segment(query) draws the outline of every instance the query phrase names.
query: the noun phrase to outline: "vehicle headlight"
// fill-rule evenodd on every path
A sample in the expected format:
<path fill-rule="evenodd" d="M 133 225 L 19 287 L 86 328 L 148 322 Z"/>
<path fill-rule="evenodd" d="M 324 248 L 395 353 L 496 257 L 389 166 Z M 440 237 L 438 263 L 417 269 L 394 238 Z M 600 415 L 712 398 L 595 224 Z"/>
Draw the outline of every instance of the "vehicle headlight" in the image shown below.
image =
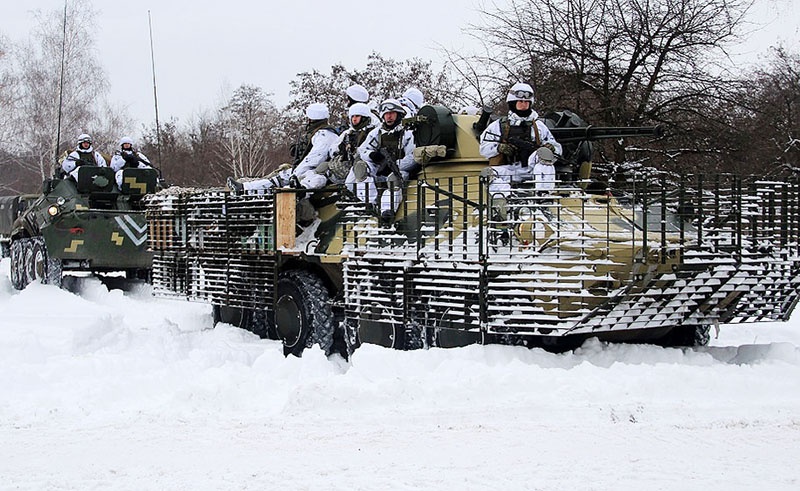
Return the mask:
<path fill-rule="evenodd" d="M 66 199 L 63 197 L 59 197 L 56 199 L 56 203 L 60 206 L 62 206 L 66 203 Z"/>
<path fill-rule="evenodd" d="M 58 206 L 56 205 L 50 205 L 52 206 L 48 207 L 48 213 L 50 216 L 54 216 L 58 214 L 60 210 Z"/>

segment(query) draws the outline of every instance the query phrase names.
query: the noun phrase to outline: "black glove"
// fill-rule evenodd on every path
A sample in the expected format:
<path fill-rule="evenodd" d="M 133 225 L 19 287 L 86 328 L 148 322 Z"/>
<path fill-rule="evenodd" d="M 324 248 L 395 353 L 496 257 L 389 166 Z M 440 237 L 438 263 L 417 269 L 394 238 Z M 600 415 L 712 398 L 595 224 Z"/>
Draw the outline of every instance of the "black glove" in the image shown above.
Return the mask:
<path fill-rule="evenodd" d="M 138 167 L 139 160 L 138 156 L 131 152 L 123 152 L 122 155 L 127 167 Z"/>
<path fill-rule="evenodd" d="M 371 152 L 369 153 L 369 157 L 372 162 L 376 164 L 380 164 L 381 163 L 385 160 L 386 156 L 381 152 L 376 150 L 376 151 Z"/>
<path fill-rule="evenodd" d="M 517 148 L 515 145 L 507 143 L 500 143 L 498 146 L 498 152 L 507 156 L 512 156 L 517 152 Z"/>

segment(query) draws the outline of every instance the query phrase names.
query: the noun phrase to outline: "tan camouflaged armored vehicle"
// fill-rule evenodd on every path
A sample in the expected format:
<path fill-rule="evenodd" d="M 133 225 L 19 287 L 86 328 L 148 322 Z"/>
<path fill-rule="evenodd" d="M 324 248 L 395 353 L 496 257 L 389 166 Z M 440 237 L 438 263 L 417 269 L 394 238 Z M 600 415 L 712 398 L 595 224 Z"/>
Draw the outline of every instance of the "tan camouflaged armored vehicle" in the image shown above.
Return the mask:
<path fill-rule="evenodd" d="M 592 128 L 569 112 L 554 113 L 545 120 L 564 147 L 563 158 L 556 162 L 557 178 L 554 190 L 539 191 L 534 183 L 518 185 L 503 201 L 489 193 L 492 169 L 478 151 L 478 137 L 487 119 L 451 113 L 444 107 L 425 106 L 414 123 L 418 151 L 433 156 L 408 183 L 393 223 L 384 223 L 346 187 L 332 187 L 312 193 L 288 188 L 236 197 L 223 189 L 195 190 L 170 189 L 149 197 L 147 214 L 156 294 L 213 303 L 216 318 L 283 341 L 285 352 L 298 355 L 315 343 L 328 353 L 348 355 L 362 342 L 401 349 L 460 346 L 472 343 L 496 343 L 569 349 L 594 336 L 603 340 L 689 346 L 706 343 L 711 325 L 786 319 L 797 301 L 800 224 L 797 183 L 697 176 L 679 179 L 632 176 L 622 186 L 591 179 L 591 140 L 599 138 L 659 137 L 659 128 Z M 316 210 L 315 219 L 298 223 L 295 212 L 298 200 L 309 200 Z"/>

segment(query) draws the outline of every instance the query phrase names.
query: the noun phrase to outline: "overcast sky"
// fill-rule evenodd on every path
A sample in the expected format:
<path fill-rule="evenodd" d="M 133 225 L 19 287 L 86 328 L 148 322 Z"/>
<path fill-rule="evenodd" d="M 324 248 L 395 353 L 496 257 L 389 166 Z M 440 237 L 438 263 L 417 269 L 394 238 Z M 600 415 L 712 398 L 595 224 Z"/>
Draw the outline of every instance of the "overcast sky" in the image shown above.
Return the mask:
<path fill-rule="evenodd" d="M 364 68 L 369 53 L 376 51 L 387 57 L 402 60 L 414 57 L 441 62 L 440 45 L 456 49 L 469 49 L 476 43 L 463 33 L 464 27 L 481 22 L 477 9 L 478 0 L 406 0 L 390 2 L 373 2 L 342 0 L 330 2 L 299 0 L 284 2 L 266 2 L 250 0 L 227 0 L 223 2 L 202 0 L 94 0 L 98 15 L 95 19 L 97 55 L 109 78 L 111 102 L 128 106 L 130 115 L 147 124 L 154 120 L 153 90 L 148 25 L 148 9 L 152 18 L 160 118 L 162 122 L 173 116 L 185 120 L 202 109 L 212 107 L 242 83 L 256 85 L 274 94 L 273 99 L 280 107 L 288 102 L 290 81 L 300 72 L 316 69 L 326 73 L 332 64 L 341 63 L 350 68 Z M 800 49 L 798 0 L 758 0 L 751 19 L 764 27 L 753 33 L 740 51 L 753 58 L 779 42 L 794 49 Z M 13 41 L 23 41 L 35 24 L 34 9 L 63 11 L 63 0 L 28 0 L 24 2 L 4 2 L 1 32 Z"/>

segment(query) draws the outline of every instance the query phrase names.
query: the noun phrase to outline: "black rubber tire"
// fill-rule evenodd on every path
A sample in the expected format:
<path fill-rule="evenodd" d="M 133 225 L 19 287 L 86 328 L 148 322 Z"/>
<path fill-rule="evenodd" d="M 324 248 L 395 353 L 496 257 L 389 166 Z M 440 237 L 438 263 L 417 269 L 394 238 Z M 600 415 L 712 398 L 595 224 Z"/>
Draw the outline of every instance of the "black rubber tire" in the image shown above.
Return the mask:
<path fill-rule="evenodd" d="M 25 254 L 27 239 L 20 239 L 12 242 L 10 249 L 11 264 L 10 265 L 10 273 L 12 286 L 17 290 L 22 290 L 28 285 L 26 271 Z"/>
<path fill-rule="evenodd" d="M 212 310 L 213 325 L 222 322 L 250 331 L 262 338 L 277 340 L 279 339 L 273 325 L 268 319 L 266 310 L 260 309 L 255 310 L 223 306 L 214 304 Z"/>
<path fill-rule="evenodd" d="M 62 266 L 60 260 L 48 257 L 43 237 L 22 238 L 12 243 L 11 276 L 12 284 L 15 289 L 21 290 L 34 281 L 38 281 L 44 284 L 51 284 L 61 288 L 62 282 Z"/>
<path fill-rule="evenodd" d="M 30 244 L 31 252 L 30 256 L 31 264 L 30 266 L 32 273 L 31 281 L 39 281 L 43 284 L 49 284 L 54 285 L 60 288 L 62 281 L 62 268 L 60 260 L 49 257 L 44 241 L 43 237 L 35 237 L 30 239 Z"/>
<path fill-rule="evenodd" d="M 320 278 L 311 272 L 299 270 L 292 270 L 282 273 L 278 281 L 273 323 L 279 339 L 283 342 L 285 355 L 302 356 L 303 351 L 317 343 L 327 356 L 332 353 L 334 344 L 334 318 L 328 290 Z"/>
<path fill-rule="evenodd" d="M 710 340 L 710 325 L 684 325 L 675 327 L 667 334 L 658 341 L 658 345 L 666 347 L 691 347 L 706 346 Z"/>

